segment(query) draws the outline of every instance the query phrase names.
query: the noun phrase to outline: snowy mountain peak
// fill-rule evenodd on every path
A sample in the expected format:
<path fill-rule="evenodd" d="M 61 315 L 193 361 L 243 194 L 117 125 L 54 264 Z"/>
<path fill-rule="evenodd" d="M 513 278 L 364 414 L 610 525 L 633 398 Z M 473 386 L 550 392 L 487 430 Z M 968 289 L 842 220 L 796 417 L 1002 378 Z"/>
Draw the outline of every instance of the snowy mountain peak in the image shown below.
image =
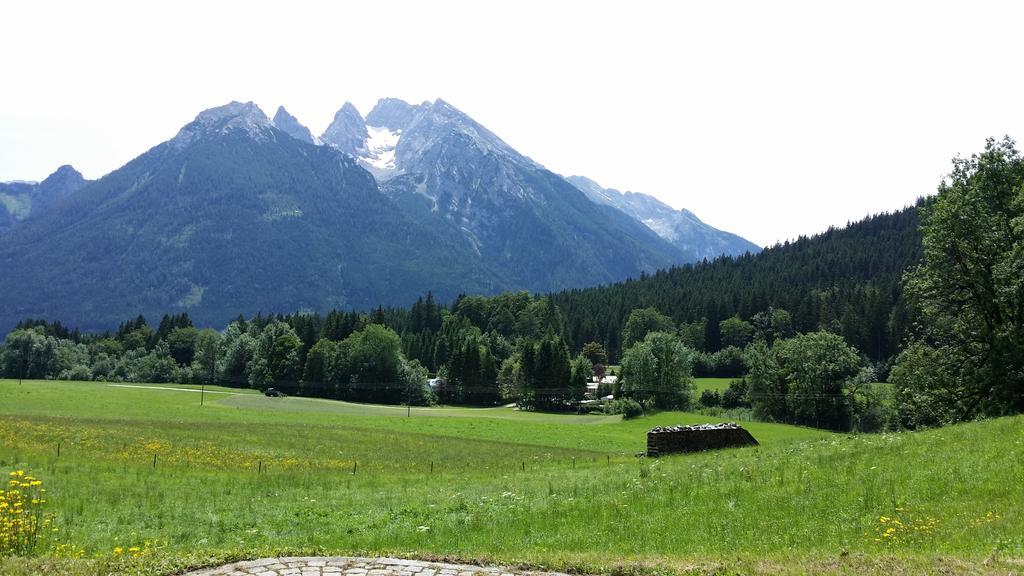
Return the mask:
<path fill-rule="evenodd" d="M 300 123 L 295 116 L 291 115 L 283 106 L 280 105 L 273 119 L 273 123 L 276 127 L 294 138 L 307 143 L 315 143 L 314 138 L 308 128 Z"/>
<path fill-rule="evenodd" d="M 487 129 L 443 99 L 438 99 L 414 105 L 397 98 L 381 98 L 365 118 L 348 102 L 336 113 L 333 121 L 321 137 L 321 141 L 353 156 L 381 182 L 402 174 L 420 171 L 420 164 L 426 154 L 447 150 L 457 156 L 478 153 L 503 157 L 522 166 L 541 168 L 538 164 L 520 154 Z"/>
<path fill-rule="evenodd" d="M 178 145 L 187 145 L 203 134 L 226 134 L 230 132 L 243 131 L 253 138 L 262 141 L 272 137 L 273 124 L 263 111 L 252 101 L 244 103 L 233 101 L 228 104 L 203 111 L 193 121 L 182 128 L 171 142 Z"/>
<path fill-rule="evenodd" d="M 433 103 L 429 103 L 429 111 L 438 118 L 443 118 L 450 122 L 473 125 L 484 128 L 468 115 L 443 99 L 438 98 Z M 498 138 L 492 134 L 493 138 Z"/>
<path fill-rule="evenodd" d="M 323 142 L 354 156 L 358 156 L 358 152 L 363 146 L 368 136 L 365 122 L 357 109 L 350 102 L 346 102 L 336 113 L 333 120 L 320 138 Z"/>
<path fill-rule="evenodd" d="M 381 98 L 367 116 L 366 121 L 369 125 L 385 127 L 393 131 L 403 129 L 409 126 L 417 115 L 424 109 L 430 106 L 430 102 L 425 102 L 419 105 L 412 105 L 400 99 L 392 98 Z"/>
<path fill-rule="evenodd" d="M 457 154 L 467 153 L 471 149 L 483 154 L 504 158 L 519 165 L 535 169 L 543 167 L 515 150 L 494 133 L 454 106 L 440 98 L 430 102 L 426 102 L 417 107 L 418 112 L 403 133 L 405 142 L 399 144 L 397 152 L 398 171 L 403 171 L 426 151 L 432 149 L 462 149 Z"/>

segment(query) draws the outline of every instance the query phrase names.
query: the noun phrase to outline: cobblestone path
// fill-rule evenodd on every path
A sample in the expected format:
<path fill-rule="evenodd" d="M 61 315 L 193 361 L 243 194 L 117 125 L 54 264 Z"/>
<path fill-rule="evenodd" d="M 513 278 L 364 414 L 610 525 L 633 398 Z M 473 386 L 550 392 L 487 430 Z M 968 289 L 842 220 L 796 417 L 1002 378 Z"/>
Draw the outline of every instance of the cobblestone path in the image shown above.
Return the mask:
<path fill-rule="evenodd" d="M 183 576 L 567 576 L 562 574 L 516 570 L 497 567 L 487 567 L 387 558 L 327 557 L 281 557 L 239 562 L 220 567 L 190 572 Z"/>

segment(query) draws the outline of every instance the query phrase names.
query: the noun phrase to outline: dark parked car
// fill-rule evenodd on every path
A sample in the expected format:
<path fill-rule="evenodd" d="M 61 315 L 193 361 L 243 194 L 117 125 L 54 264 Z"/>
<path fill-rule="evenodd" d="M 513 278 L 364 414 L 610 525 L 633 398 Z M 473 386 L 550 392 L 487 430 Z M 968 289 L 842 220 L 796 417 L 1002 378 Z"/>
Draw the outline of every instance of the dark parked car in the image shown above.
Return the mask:
<path fill-rule="evenodd" d="M 265 396 L 270 397 L 285 397 L 286 395 L 282 392 L 274 388 L 269 388 L 264 391 Z"/>

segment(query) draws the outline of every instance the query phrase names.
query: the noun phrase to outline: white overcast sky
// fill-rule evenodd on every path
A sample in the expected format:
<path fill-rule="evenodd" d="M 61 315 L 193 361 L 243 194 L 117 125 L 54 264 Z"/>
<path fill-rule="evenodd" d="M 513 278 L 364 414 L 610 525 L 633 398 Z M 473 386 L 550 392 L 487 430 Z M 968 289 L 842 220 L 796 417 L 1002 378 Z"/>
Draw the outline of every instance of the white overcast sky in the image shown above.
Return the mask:
<path fill-rule="evenodd" d="M 649 193 L 678 208 L 686 207 L 709 223 L 765 245 L 859 219 L 869 213 L 897 209 L 934 190 L 955 156 L 980 151 L 987 136 L 1024 137 L 1024 2 L 614 2 L 299 2 L 52 2 L 42 1 L 0 3 L 0 180 L 40 180 L 62 163 L 73 164 L 89 178 L 98 178 L 169 137 L 203 109 L 234 100 L 254 100 L 271 116 L 280 103 L 319 135 L 346 99 L 366 114 L 378 97 L 393 96 L 416 102 L 441 97 L 480 121 L 517 149 L 560 174 L 583 174 L 608 187 Z"/>

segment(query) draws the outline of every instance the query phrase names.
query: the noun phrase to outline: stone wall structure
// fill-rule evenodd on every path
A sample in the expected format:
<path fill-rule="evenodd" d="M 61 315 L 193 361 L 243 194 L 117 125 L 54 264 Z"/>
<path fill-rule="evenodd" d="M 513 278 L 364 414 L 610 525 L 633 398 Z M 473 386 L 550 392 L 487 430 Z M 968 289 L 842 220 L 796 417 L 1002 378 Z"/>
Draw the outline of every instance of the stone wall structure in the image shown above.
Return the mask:
<path fill-rule="evenodd" d="M 759 445 L 756 439 L 746 430 L 736 423 L 722 423 L 685 426 L 657 427 L 649 431 L 647 435 L 647 456 L 654 457 L 672 453 L 689 452 L 735 447 Z"/>

